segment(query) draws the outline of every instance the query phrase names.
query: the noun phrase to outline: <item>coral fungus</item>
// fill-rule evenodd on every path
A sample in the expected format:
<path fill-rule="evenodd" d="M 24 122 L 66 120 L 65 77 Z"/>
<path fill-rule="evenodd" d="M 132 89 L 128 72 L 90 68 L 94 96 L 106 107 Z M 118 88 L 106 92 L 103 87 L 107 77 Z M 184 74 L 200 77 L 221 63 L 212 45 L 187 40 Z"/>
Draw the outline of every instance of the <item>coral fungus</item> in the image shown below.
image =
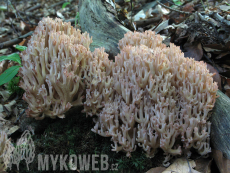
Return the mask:
<path fill-rule="evenodd" d="M 161 42 L 160 36 L 149 31 L 144 33 L 127 33 L 123 39 L 119 42 L 119 46 L 122 52 L 115 57 L 115 63 L 112 76 L 114 82 L 113 87 L 115 91 L 114 96 L 109 99 L 111 101 L 106 103 L 100 114 L 95 119 L 96 124 L 92 131 L 106 137 L 111 136 L 114 143 L 113 150 L 118 151 L 122 150 L 127 152 L 127 156 L 131 156 L 131 152 L 135 151 L 137 144 L 144 149 L 149 157 L 153 157 L 157 148 L 163 149 L 165 153 L 173 155 L 180 155 L 183 147 L 188 152 L 192 147 L 196 149 L 200 155 L 205 155 L 211 151 L 209 142 L 210 128 L 211 123 L 208 120 L 209 116 L 208 112 L 213 108 L 215 101 L 217 89 L 217 84 L 213 82 L 212 76 L 207 69 L 205 63 L 196 61 L 192 59 L 185 58 L 180 49 L 172 44 L 167 48 Z"/>
<path fill-rule="evenodd" d="M 72 106 L 82 105 L 82 94 L 85 86 L 82 81 L 87 62 L 92 58 L 92 54 L 89 50 L 89 46 L 92 40 L 87 33 L 82 34 L 68 23 L 63 23 L 61 19 L 52 20 L 51 18 L 44 18 L 40 22 L 28 44 L 28 48 L 25 51 L 21 53 L 23 67 L 20 70 L 20 75 L 22 79 L 19 86 L 25 90 L 23 98 L 29 104 L 26 114 L 37 119 L 43 119 L 46 115 L 52 118 L 59 117 L 64 117 L 64 113 Z"/>
<path fill-rule="evenodd" d="M 162 42 L 162 38 L 150 30 L 144 33 L 130 32 L 119 42 L 120 53 L 115 58 L 115 62 L 110 61 L 103 49 L 97 49 L 93 52 L 89 52 L 89 46 L 92 40 L 87 33 L 81 34 L 79 30 L 75 30 L 69 23 L 64 23 L 59 19 L 53 20 L 45 17 L 39 24 L 28 44 L 28 49 L 21 54 L 23 66 L 20 71 L 22 78 L 20 85 L 26 92 L 22 98 L 28 102 L 29 106 L 26 114 L 37 119 L 43 119 L 46 115 L 52 118 L 63 117 L 65 113 L 71 106 L 84 105 L 84 111 L 87 115 L 94 116 L 95 125 L 92 131 L 104 137 L 110 137 L 114 143 L 112 151 L 125 151 L 129 157 L 137 146 L 142 147 L 149 157 L 153 157 L 159 147 L 166 153 L 172 155 L 179 155 L 183 152 L 195 148 L 199 154 L 204 155 L 211 151 L 209 140 L 211 124 L 208 120 L 216 98 L 217 86 L 207 68 L 205 63 L 196 61 L 185 57 L 178 47 L 172 44 L 167 48 Z M 82 104 L 83 92 L 86 100 Z"/>

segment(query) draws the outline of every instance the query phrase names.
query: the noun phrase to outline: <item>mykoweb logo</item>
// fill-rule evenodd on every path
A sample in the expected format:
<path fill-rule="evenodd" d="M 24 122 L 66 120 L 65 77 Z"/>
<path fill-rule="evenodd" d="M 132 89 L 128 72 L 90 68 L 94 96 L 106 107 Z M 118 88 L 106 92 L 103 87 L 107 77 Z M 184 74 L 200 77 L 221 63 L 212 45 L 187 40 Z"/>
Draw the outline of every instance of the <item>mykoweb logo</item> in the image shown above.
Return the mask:
<path fill-rule="evenodd" d="M 38 170 L 46 171 L 50 170 L 54 170 L 54 172 L 57 168 L 57 165 L 60 164 L 60 170 L 78 170 L 85 171 L 90 170 L 94 171 L 103 170 L 101 171 L 108 170 L 117 170 L 118 164 L 113 164 L 109 165 L 108 160 L 108 155 L 103 154 L 99 155 L 95 154 L 91 154 L 85 155 L 87 154 L 80 155 L 82 154 L 74 155 L 76 154 L 70 155 L 66 155 L 58 154 L 54 155 L 42 154 L 38 154 Z M 18 141 L 17 142 L 16 146 L 12 148 L 9 152 L 11 152 L 7 155 L 9 156 L 8 162 L 5 162 L 5 165 L 11 169 L 12 169 L 12 164 L 15 164 L 17 166 L 17 170 L 19 170 L 19 165 L 20 161 L 25 160 L 27 166 L 27 170 L 29 170 L 29 164 L 33 162 L 35 155 L 35 145 L 33 141 L 29 130 L 25 130 Z M 49 167 L 51 162 L 52 164 L 52 168 Z M 67 164 L 67 160 L 69 160 L 68 162 Z"/>
<path fill-rule="evenodd" d="M 51 154 L 52 155 L 43 155 L 39 154 L 38 157 L 38 170 L 40 170 L 45 171 L 50 170 L 49 165 L 50 161 L 52 164 L 52 170 L 55 171 L 56 169 L 58 159 L 59 159 L 60 165 L 60 170 L 75 170 L 87 171 L 91 170 L 94 171 L 103 170 L 101 171 L 108 170 L 117 170 L 118 164 L 115 164 L 109 165 L 108 160 L 108 156 L 103 154 L 99 155 L 94 154 L 90 155 L 74 155 L 76 154 L 70 155 L 55 155 L 55 156 Z M 69 160 L 68 167 L 66 161 L 69 156 Z M 99 161 L 100 159 L 100 165 L 99 163 L 98 159 Z M 79 164 L 79 170 L 78 168 L 77 164 L 78 166 Z M 92 165 L 91 167 L 90 169 L 90 165 Z"/>
<path fill-rule="evenodd" d="M 29 163 L 30 163 L 34 160 L 35 154 L 35 146 L 33 141 L 31 137 L 30 131 L 29 130 L 25 130 L 21 137 L 18 141 L 16 145 L 16 146 L 12 152 L 10 159 L 10 161 L 7 165 L 10 169 L 12 168 L 12 164 L 16 164 L 18 171 L 19 169 L 19 164 L 21 160 L 25 160 L 27 167 L 28 171 L 29 169 Z"/>

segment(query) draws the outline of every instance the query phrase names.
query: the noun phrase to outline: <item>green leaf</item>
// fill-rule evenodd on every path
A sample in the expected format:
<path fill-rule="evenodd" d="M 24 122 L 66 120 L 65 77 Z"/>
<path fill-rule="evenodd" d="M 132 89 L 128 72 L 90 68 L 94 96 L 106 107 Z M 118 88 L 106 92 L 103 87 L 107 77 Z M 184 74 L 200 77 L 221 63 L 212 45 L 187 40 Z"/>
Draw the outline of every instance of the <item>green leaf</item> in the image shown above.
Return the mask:
<path fill-rule="evenodd" d="M 173 0 L 174 4 L 178 5 L 179 6 L 183 5 L 181 4 L 183 3 L 179 0 Z"/>
<path fill-rule="evenodd" d="M 14 47 L 20 51 L 23 51 L 27 49 L 27 47 L 25 46 L 16 45 L 16 47 Z"/>
<path fill-rule="evenodd" d="M 79 22 L 80 18 L 80 15 L 78 11 L 75 17 L 75 28 L 78 22 L 79 24 L 80 20 Z"/>
<path fill-rule="evenodd" d="M 64 4 L 63 2 L 62 9 L 64 9 L 68 4 L 69 6 L 70 2 L 65 2 Z"/>
<path fill-rule="evenodd" d="M 0 86 L 8 82 L 18 73 L 19 69 L 21 66 L 13 66 L 9 68 L 3 72 L 0 76 Z"/>
<path fill-rule="evenodd" d="M 1 5 L 0 8 L 0 10 L 4 10 L 3 11 L 7 10 L 7 6 Z"/>
<path fill-rule="evenodd" d="M 5 56 L 1 56 L 0 58 L 0 62 L 4 60 L 9 60 L 17 62 L 20 64 L 21 64 L 21 60 L 19 54 L 15 53 Z"/>

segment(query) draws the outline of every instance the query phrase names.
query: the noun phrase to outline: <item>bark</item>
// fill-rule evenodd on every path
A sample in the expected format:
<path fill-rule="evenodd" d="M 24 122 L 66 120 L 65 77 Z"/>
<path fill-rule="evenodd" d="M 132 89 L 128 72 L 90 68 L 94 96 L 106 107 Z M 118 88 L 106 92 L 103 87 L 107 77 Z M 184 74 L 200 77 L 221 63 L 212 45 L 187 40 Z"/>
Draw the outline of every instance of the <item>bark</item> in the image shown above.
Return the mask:
<path fill-rule="evenodd" d="M 93 38 L 93 42 L 90 47 L 90 48 L 92 52 L 96 48 L 104 47 L 106 52 L 110 55 L 110 59 L 114 57 L 119 52 L 118 45 L 119 40 L 123 38 L 125 33 L 130 31 L 121 24 L 113 13 L 112 14 L 113 10 L 109 5 L 107 2 L 103 2 L 100 0 L 80 0 L 79 5 L 80 23 L 81 29 L 83 32 L 87 31 Z M 110 11 L 107 10 L 109 9 Z"/>
<path fill-rule="evenodd" d="M 212 125 L 211 128 L 211 138 L 212 148 L 222 151 L 224 157 L 228 159 L 230 159 L 230 114 L 230 101 L 229 97 L 219 90 L 218 89 L 217 95 L 219 95 L 219 98 L 216 99 L 216 101 L 214 109 L 212 110 L 213 112 L 211 118 Z"/>

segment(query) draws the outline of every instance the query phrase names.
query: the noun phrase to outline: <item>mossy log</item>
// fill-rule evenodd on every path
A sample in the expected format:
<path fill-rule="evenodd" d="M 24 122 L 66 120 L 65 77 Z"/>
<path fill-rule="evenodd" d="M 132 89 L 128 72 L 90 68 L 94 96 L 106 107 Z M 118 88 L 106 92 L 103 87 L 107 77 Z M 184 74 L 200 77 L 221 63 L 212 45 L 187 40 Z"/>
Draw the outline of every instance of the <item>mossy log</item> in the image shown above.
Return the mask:
<path fill-rule="evenodd" d="M 83 32 L 87 31 L 93 38 L 93 43 L 91 47 L 92 52 L 95 48 L 104 47 L 106 52 L 110 54 L 110 56 L 115 56 L 119 51 L 117 44 L 121 38 L 123 38 L 124 34 L 130 30 L 124 27 L 121 23 L 119 23 L 114 14 L 113 14 L 107 9 L 108 7 L 103 0 L 96 0 L 92 1 L 88 0 L 80 0 L 79 6 L 80 22 L 81 28 Z M 215 107 L 214 107 L 211 120 L 212 124 L 211 137 L 212 148 L 222 151 L 227 159 L 230 159 L 230 99 L 225 94 L 220 91 L 218 91 L 219 98 L 216 99 Z"/>
<path fill-rule="evenodd" d="M 216 100 L 216 102 L 213 110 L 211 111 L 213 112 L 211 118 L 212 125 L 211 128 L 211 138 L 212 148 L 219 150 L 222 152 L 224 157 L 228 159 L 230 159 L 230 101 L 229 97 L 219 90 L 218 89 L 217 95 L 219 95 L 219 96 Z"/>

